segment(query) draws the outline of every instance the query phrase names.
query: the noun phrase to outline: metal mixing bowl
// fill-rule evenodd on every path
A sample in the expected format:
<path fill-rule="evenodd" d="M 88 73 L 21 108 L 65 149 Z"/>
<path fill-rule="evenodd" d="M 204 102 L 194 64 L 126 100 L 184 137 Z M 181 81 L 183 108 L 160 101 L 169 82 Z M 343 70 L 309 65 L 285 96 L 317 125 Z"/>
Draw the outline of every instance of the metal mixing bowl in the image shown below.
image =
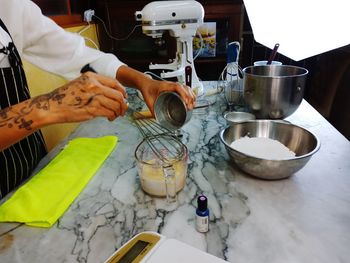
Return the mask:
<path fill-rule="evenodd" d="M 306 129 L 286 122 L 269 120 L 252 120 L 246 122 L 236 123 L 224 129 L 220 133 L 220 138 L 230 156 L 240 169 L 256 177 L 267 179 L 278 179 L 287 178 L 302 168 L 309 160 L 315 152 L 317 152 L 320 147 L 320 141 L 315 135 Z M 245 154 L 234 149 L 230 146 L 232 142 L 244 136 L 255 137 L 263 137 L 277 140 L 283 144 L 296 154 L 296 157 L 280 160 L 271 160 L 259 158 Z"/>
<path fill-rule="evenodd" d="M 299 106 L 303 98 L 306 79 L 308 72 L 305 68 L 287 65 L 269 65 L 265 66 L 251 66 L 243 69 L 243 75 L 244 97 L 245 102 L 257 119 L 282 119 L 287 117 L 293 113 Z"/>

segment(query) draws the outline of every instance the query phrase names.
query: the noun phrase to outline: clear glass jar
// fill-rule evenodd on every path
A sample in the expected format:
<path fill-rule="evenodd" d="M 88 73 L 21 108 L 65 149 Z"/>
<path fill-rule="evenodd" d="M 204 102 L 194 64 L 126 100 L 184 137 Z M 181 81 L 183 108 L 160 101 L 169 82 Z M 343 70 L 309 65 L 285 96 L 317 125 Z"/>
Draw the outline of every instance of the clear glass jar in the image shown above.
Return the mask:
<path fill-rule="evenodd" d="M 178 192 L 184 188 L 187 175 L 188 149 L 178 138 L 168 135 L 157 135 L 155 136 L 147 137 L 138 145 L 135 151 L 135 155 L 137 162 L 138 172 L 140 179 L 142 189 L 148 194 L 161 197 L 167 197 L 168 201 L 175 199 Z"/>

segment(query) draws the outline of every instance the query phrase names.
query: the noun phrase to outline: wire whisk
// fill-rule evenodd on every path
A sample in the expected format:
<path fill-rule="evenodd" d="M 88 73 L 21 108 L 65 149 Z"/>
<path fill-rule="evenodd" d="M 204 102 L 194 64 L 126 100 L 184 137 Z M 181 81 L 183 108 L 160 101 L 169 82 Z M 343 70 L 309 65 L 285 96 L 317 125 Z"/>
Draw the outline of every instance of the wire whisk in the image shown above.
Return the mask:
<path fill-rule="evenodd" d="M 227 51 L 227 64 L 220 75 L 218 83 L 221 87 L 223 89 L 228 108 L 229 111 L 233 110 L 235 106 L 243 106 L 243 86 L 241 80 L 242 70 L 238 63 L 239 58 L 240 46 L 239 42 L 235 41 L 237 42 L 232 42 L 228 44 Z"/>
<path fill-rule="evenodd" d="M 163 162 L 163 165 L 169 165 L 180 157 L 181 157 L 182 153 L 183 144 L 179 138 L 175 136 L 174 132 L 160 125 L 156 120 L 152 118 L 146 117 L 140 112 L 133 111 L 133 121 L 145 140 L 146 140 L 149 146 L 152 150 L 156 157 Z"/>
<path fill-rule="evenodd" d="M 179 171 L 175 171 L 174 164 L 182 160 L 187 160 L 187 148 L 173 133 L 173 132 L 163 127 L 152 118 L 146 118 L 140 113 L 133 111 L 133 120 L 136 126 L 144 138 L 143 142 L 137 147 L 135 154 L 137 160 L 146 162 L 150 162 L 162 168 L 163 172 L 166 191 L 167 202 L 171 203 L 176 201 L 176 175 Z M 151 151 L 150 151 L 147 150 L 144 141 L 146 141 L 146 143 Z M 149 156 L 151 152 L 154 154 L 154 156 Z"/>

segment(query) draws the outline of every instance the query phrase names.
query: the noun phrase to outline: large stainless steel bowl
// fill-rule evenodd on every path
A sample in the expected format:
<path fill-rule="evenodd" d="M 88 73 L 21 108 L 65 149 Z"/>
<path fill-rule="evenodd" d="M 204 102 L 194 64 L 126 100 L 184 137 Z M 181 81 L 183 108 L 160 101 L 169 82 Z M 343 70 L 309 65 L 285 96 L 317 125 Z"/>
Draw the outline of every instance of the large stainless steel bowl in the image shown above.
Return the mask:
<path fill-rule="evenodd" d="M 245 122 L 233 124 L 220 132 L 220 138 L 232 160 L 236 163 L 239 168 L 251 175 L 265 179 L 278 179 L 287 178 L 302 168 L 309 160 L 315 152 L 317 152 L 320 147 L 320 141 L 315 135 L 306 129 L 283 121 L 265 120 L 253 120 Z M 263 137 L 277 140 L 283 144 L 296 154 L 296 157 L 280 160 L 272 160 L 259 158 L 245 154 L 232 148 L 231 146 L 232 142 L 244 136 L 255 137 Z"/>
<path fill-rule="evenodd" d="M 245 102 L 257 119 L 282 119 L 287 117 L 293 113 L 299 106 L 303 98 L 306 79 L 308 72 L 305 68 L 287 65 L 271 65 L 269 66 L 251 66 L 243 69 L 244 98 Z"/>

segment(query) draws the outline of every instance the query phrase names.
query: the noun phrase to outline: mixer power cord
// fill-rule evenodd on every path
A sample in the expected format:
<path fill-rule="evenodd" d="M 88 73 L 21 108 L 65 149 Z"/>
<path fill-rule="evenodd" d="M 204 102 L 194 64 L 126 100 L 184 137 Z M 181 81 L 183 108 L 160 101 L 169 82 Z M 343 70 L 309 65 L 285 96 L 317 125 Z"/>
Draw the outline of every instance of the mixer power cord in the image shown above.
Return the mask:
<path fill-rule="evenodd" d="M 98 19 L 103 25 L 105 31 L 108 37 L 109 37 L 114 40 L 119 41 L 126 40 L 133 34 L 136 29 L 137 28 L 143 26 L 141 25 L 135 25 L 131 32 L 125 37 L 123 38 L 117 38 L 111 35 L 106 26 L 105 22 L 99 17 L 95 15 L 91 15 L 94 17 Z"/>

